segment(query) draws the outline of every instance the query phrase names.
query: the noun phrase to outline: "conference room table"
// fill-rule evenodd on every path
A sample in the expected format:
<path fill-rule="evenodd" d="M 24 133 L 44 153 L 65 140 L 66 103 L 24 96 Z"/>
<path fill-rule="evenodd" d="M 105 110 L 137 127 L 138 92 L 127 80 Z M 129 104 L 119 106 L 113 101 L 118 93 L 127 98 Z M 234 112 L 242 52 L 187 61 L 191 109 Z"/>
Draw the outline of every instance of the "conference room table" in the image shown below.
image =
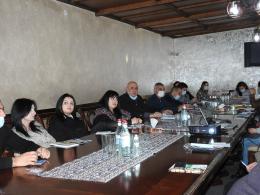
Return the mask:
<path fill-rule="evenodd" d="M 80 181 L 63 179 L 45 178 L 34 175 L 29 172 L 32 167 L 25 167 L 2 170 L 0 172 L 0 194 L 21 195 L 70 195 L 103 194 L 157 194 L 203 194 L 207 189 L 210 183 L 214 178 L 215 174 L 219 171 L 221 167 L 225 162 L 234 148 L 239 142 L 244 134 L 247 123 L 251 120 L 253 114 L 246 118 L 239 118 L 235 115 L 219 115 L 218 118 L 227 119 L 234 123 L 234 128 L 230 130 L 224 135 L 213 137 L 193 137 L 186 134 L 175 142 L 147 159 L 125 171 L 106 183 L 85 181 Z M 101 149 L 100 140 L 99 136 L 93 134 L 85 138 L 93 141 L 77 147 L 68 149 L 50 148 L 51 156 L 46 163 L 38 168 L 45 170 L 50 170 L 65 163 L 90 154 Z M 190 142 L 207 143 L 213 139 L 220 141 L 230 143 L 231 147 L 205 153 L 193 153 L 185 151 L 183 145 Z M 169 168 L 176 162 L 183 162 L 190 163 L 207 164 L 208 166 L 205 172 L 201 174 L 197 174 L 175 173 L 169 172 Z M 178 132 L 173 129 L 172 131 L 167 131 L 167 133 L 173 133 L 180 134 L 183 132 Z"/>

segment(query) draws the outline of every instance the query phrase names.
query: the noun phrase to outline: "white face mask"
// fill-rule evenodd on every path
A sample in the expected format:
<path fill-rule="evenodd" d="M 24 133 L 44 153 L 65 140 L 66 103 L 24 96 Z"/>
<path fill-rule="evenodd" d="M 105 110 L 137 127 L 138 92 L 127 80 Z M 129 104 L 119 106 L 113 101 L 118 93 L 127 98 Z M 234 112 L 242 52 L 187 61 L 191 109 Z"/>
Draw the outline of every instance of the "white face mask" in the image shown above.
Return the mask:
<path fill-rule="evenodd" d="M 174 96 L 175 101 L 176 100 L 179 100 L 180 98 L 180 96 L 178 95 L 176 96 Z"/>
<path fill-rule="evenodd" d="M 182 95 L 186 95 L 187 91 L 185 89 L 183 92 L 182 90 Z"/>
<path fill-rule="evenodd" d="M 5 122 L 5 118 L 4 117 L 0 117 L 0 128 L 3 127 L 3 126 Z"/>
<path fill-rule="evenodd" d="M 137 98 L 137 96 L 133 96 L 129 95 L 129 96 L 132 100 L 136 100 Z"/>
<path fill-rule="evenodd" d="M 165 96 L 165 91 L 158 91 L 157 96 L 161 98 Z"/>
<path fill-rule="evenodd" d="M 204 86 L 204 90 L 208 90 L 208 86 Z"/>
<path fill-rule="evenodd" d="M 244 93 L 246 91 L 245 88 L 241 88 L 239 89 L 241 93 Z"/>

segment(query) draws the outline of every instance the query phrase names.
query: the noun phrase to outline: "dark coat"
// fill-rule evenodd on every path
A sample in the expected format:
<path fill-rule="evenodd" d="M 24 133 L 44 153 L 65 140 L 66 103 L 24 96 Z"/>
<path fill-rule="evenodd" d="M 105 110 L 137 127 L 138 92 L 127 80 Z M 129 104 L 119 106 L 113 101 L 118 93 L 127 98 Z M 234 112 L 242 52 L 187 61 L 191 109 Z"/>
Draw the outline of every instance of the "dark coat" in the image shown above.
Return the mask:
<path fill-rule="evenodd" d="M 144 101 L 140 95 L 139 94 L 136 100 L 132 100 L 127 93 L 125 93 L 119 97 L 120 107 L 121 109 L 125 110 L 131 114 L 131 117 L 135 117 L 142 118 L 143 120 L 145 112 L 149 111 L 148 110 L 144 102 Z"/>
<path fill-rule="evenodd" d="M 167 106 L 167 103 L 164 98 L 160 98 L 155 94 L 153 94 L 147 101 L 147 107 L 150 112 L 160 112 L 164 110 Z"/>
<path fill-rule="evenodd" d="M 79 118 L 75 117 L 74 118 L 68 117 L 61 119 L 59 117 L 55 116 L 53 117 L 52 117 L 50 121 L 48 130 L 49 134 L 53 136 L 56 140 L 57 141 L 63 141 L 71 139 L 79 138 L 87 135 L 87 131 L 83 122 Z"/>

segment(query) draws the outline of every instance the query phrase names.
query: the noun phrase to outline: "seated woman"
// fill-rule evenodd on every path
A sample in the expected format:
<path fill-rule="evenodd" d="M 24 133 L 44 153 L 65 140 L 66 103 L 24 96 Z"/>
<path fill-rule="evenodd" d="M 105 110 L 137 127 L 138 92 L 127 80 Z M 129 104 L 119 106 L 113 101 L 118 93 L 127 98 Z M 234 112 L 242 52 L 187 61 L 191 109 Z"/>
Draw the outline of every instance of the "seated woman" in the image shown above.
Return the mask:
<path fill-rule="evenodd" d="M 209 83 L 207 81 L 203 81 L 199 90 L 197 93 L 196 98 L 197 96 L 198 101 L 206 100 L 209 99 L 208 88 L 209 90 Z"/>
<path fill-rule="evenodd" d="M 127 120 L 132 124 L 136 124 L 140 122 L 138 118 L 135 117 L 131 119 L 130 113 L 119 108 L 118 99 L 119 96 L 117 92 L 110 90 L 103 95 L 103 96 L 99 102 L 101 106 L 101 108 L 96 109 L 94 118 L 92 131 L 94 132 L 101 131 L 115 131 L 117 127 L 117 119 L 121 119 L 123 118 Z"/>
<path fill-rule="evenodd" d="M 241 81 L 237 84 L 236 89 L 236 95 L 242 98 L 244 102 L 245 102 L 249 103 L 250 101 L 250 92 L 248 87 L 246 83 L 242 81 Z"/>
<path fill-rule="evenodd" d="M 22 153 L 30 151 L 36 151 L 43 158 L 49 158 L 50 152 L 46 148 L 50 147 L 50 144 L 57 142 L 43 127 L 41 124 L 35 121 L 36 109 L 36 103 L 32 100 L 23 98 L 21 99 L 17 99 L 14 103 L 11 110 L 11 117 L 14 127 L 13 127 L 7 142 L 7 149 L 12 152 L 17 153 Z"/>
<path fill-rule="evenodd" d="M 77 109 L 76 108 L 76 102 L 73 96 L 69 94 L 63 94 L 58 100 L 56 106 L 56 113 L 54 117 L 50 120 L 48 131 L 57 141 L 63 141 L 71 139 L 79 138 L 84 136 L 87 135 L 87 131 L 85 127 L 84 122 L 77 117 L 76 114 Z"/>
<path fill-rule="evenodd" d="M 0 169 L 4 169 L 7 168 L 24 166 L 31 165 L 35 165 L 36 162 L 38 157 L 37 152 L 33 151 L 29 152 L 27 152 L 22 154 L 18 156 L 12 157 L 0 157 Z M 2 155 L 6 148 L 6 141 L 7 141 L 10 134 L 10 129 L 6 128 L 8 127 L 4 125 L 5 123 L 5 119 L 6 113 L 5 115 L 4 107 L 0 99 L 0 155 Z"/>

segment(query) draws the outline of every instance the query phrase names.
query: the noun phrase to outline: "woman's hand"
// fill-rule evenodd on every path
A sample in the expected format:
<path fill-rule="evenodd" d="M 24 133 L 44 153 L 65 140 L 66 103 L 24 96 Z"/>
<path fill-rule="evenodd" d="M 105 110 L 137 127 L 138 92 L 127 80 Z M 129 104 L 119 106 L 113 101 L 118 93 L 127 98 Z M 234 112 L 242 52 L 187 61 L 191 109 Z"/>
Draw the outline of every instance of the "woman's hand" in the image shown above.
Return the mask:
<path fill-rule="evenodd" d="M 38 148 L 36 152 L 37 152 L 38 156 L 39 156 L 44 159 L 48 159 L 50 156 L 50 151 L 48 149 L 41 147 L 39 148 Z"/>
<path fill-rule="evenodd" d="M 253 162 L 255 163 L 252 163 L 246 166 L 247 171 L 250 172 L 251 172 L 253 168 L 257 165 L 257 162 Z"/>
<path fill-rule="evenodd" d="M 36 162 L 38 158 L 38 156 L 36 152 L 32 151 L 33 152 L 27 152 L 15 157 L 13 157 L 12 162 L 13 160 L 12 165 L 14 167 L 18 167 L 30 165 L 35 165 Z"/>

